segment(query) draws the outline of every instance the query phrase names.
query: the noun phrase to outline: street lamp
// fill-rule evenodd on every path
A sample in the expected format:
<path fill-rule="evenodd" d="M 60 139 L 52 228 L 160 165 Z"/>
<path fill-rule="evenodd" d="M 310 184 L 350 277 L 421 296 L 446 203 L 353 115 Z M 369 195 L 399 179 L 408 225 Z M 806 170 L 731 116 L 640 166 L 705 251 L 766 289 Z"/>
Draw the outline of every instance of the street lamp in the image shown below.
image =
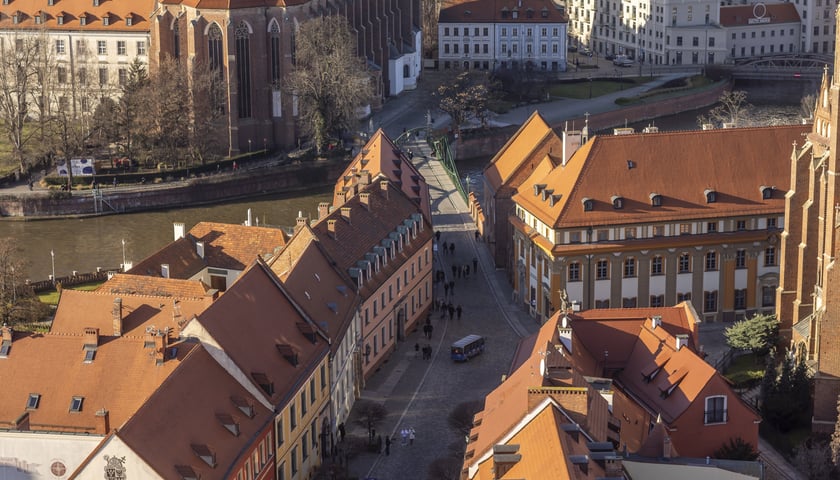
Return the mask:
<path fill-rule="evenodd" d="M 52 281 L 54 285 L 56 281 L 55 270 L 55 257 L 54 250 L 51 250 L 50 255 L 51 253 L 52 273 Z"/>
<path fill-rule="evenodd" d="M 123 261 L 122 264 L 122 268 L 123 272 L 125 272 L 126 266 L 126 258 L 125 247 L 126 243 L 125 239 L 121 239 L 122 247 L 122 257 Z"/>

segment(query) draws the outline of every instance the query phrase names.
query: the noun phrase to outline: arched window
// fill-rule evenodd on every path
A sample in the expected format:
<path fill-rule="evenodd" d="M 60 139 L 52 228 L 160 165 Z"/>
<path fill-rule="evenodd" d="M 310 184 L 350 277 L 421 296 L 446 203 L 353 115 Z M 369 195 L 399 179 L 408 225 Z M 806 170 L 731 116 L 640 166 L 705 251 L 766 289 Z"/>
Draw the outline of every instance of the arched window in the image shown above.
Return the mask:
<path fill-rule="evenodd" d="M 248 118 L 252 116 L 251 107 L 251 87 L 250 64 L 250 30 L 247 24 L 243 21 L 238 24 L 235 31 L 235 49 L 237 68 L 238 92 L 238 114 L 239 118 Z"/>
<path fill-rule="evenodd" d="M 270 37 L 270 55 L 271 81 L 274 89 L 279 89 L 282 76 L 281 66 L 282 56 L 280 30 L 279 26 L 276 20 L 272 20 L 269 31 Z"/>
<path fill-rule="evenodd" d="M 217 24 L 214 23 L 208 27 L 207 36 L 208 58 L 210 69 L 214 72 L 211 94 L 214 98 L 213 103 L 216 107 L 219 113 L 224 113 L 225 109 L 224 97 L 221 86 L 224 81 L 224 64 L 223 35 L 221 29 Z"/>
<path fill-rule="evenodd" d="M 173 24 L 172 32 L 173 36 L 173 57 L 176 62 L 180 62 L 180 37 L 179 24 L 177 18 Z"/>

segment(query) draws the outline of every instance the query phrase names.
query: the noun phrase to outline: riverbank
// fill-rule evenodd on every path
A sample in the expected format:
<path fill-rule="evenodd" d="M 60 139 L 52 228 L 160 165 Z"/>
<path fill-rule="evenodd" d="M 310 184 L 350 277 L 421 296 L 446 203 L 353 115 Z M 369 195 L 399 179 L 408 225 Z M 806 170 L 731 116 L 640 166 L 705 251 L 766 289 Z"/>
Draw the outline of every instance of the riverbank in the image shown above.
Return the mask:
<path fill-rule="evenodd" d="M 148 211 L 209 204 L 232 201 L 259 196 L 304 191 L 331 186 L 343 171 L 347 163 L 344 159 L 281 165 L 266 165 L 251 169 L 239 169 L 233 172 L 155 184 L 112 187 L 105 186 L 95 190 L 74 191 L 70 192 L 46 190 L 0 194 L 0 218 L 7 220 L 29 221 L 62 218 L 76 218 Z"/>

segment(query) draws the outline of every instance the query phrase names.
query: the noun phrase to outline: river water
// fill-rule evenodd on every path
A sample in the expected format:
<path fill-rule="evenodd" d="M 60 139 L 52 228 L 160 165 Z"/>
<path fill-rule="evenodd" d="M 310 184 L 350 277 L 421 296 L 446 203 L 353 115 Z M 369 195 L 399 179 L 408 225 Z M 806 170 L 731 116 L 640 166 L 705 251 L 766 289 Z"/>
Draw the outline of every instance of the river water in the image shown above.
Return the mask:
<path fill-rule="evenodd" d="M 173 239 L 173 222 L 184 222 L 188 229 L 201 221 L 229 223 L 243 223 L 250 207 L 254 223 L 292 227 L 299 211 L 312 218 L 317 216 L 317 203 L 332 201 L 331 189 L 320 190 L 294 196 L 273 196 L 207 206 L 80 219 L 63 219 L 27 222 L 0 221 L 0 237 L 15 237 L 28 264 L 26 277 L 35 280 L 45 279 L 52 273 L 54 257 L 55 274 L 60 277 L 75 271 L 82 272 L 94 271 L 97 267 L 115 268 L 123 262 L 123 238 L 125 242 L 125 260 L 136 263 L 161 248 Z M 819 85 L 814 82 L 788 82 L 770 83 L 737 84 L 735 88 L 748 91 L 748 100 L 754 107 L 751 116 L 767 124 L 798 123 L 801 116 L 800 99 L 807 94 L 815 93 Z M 481 183 L 481 173 L 489 158 L 475 158 L 457 162 L 462 179 L 471 191 L 479 192 Z M 697 117 L 706 111 L 702 110 L 681 113 L 652 122 L 663 131 L 697 129 Z M 639 130 L 650 122 L 630 125 Z"/>

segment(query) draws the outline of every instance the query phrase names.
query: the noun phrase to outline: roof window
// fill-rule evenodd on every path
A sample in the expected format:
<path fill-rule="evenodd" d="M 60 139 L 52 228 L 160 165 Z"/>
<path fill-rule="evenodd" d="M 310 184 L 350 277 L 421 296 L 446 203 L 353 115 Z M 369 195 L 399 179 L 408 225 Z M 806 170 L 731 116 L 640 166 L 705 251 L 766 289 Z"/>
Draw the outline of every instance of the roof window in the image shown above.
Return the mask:
<path fill-rule="evenodd" d="M 582 199 L 582 203 L 584 211 L 592 211 L 593 209 L 593 200 L 589 198 L 585 197 Z"/>
<path fill-rule="evenodd" d="M 251 374 L 253 379 L 257 384 L 265 393 L 269 395 L 273 395 L 274 391 L 273 383 L 268 378 L 265 373 L 258 372 L 254 372 Z"/>
<path fill-rule="evenodd" d="M 209 466 L 215 468 L 216 462 L 215 454 L 211 451 L 207 445 L 203 444 L 192 444 L 191 447 L 194 453 Z"/>
<path fill-rule="evenodd" d="M 223 427 L 233 434 L 235 436 L 239 436 L 240 430 L 239 424 L 235 422 L 232 416 L 228 414 L 217 414 L 216 416 L 217 420 L 221 423 Z"/>
<path fill-rule="evenodd" d="M 775 187 L 769 186 L 761 186 L 760 189 L 762 197 L 762 199 L 770 199 L 773 197 L 773 193 L 775 189 Z"/>
<path fill-rule="evenodd" d="M 253 418 L 255 414 L 255 408 L 243 398 L 238 396 L 230 396 L 231 400 L 238 409 L 245 415 L 249 418 Z"/>
<path fill-rule="evenodd" d="M 79 396 L 75 396 L 73 397 L 72 397 L 70 406 L 69 411 L 72 412 L 82 412 L 84 397 Z"/>
<path fill-rule="evenodd" d="M 622 209 L 623 207 L 623 197 L 616 195 L 615 195 L 611 197 L 611 201 L 614 209 Z"/>
<path fill-rule="evenodd" d="M 662 197 L 659 193 L 652 192 L 649 197 L 651 202 L 651 206 L 658 207 L 662 205 Z"/>
<path fill-rule="evenodd" d="M 176 471 L 182 480 L 198 480 L 198 476 L 192 467 L 184 465 L 176 465 L 175 467 Z"/>
<path fill-rule="evenodd" d="M 126 26 L 132 26 L 133 24 L 133 14 L 128 14 L 125 18 L 125 22 Z"/>
<path fill-rule="evenodd" d="M 711 189 L 707 189 L 703 191 L 705 196 L 707 204 L 708 203 L 715 203 L 717 200 L 717 193 L 715 190 Z"/>
<path fill-rule="evenodd" d="M 33 410 L 38 408 L 40 401 L 41 394 L 36 393 L 30 393 L 28 399 L 26 407 L 27 410 Z"/>

